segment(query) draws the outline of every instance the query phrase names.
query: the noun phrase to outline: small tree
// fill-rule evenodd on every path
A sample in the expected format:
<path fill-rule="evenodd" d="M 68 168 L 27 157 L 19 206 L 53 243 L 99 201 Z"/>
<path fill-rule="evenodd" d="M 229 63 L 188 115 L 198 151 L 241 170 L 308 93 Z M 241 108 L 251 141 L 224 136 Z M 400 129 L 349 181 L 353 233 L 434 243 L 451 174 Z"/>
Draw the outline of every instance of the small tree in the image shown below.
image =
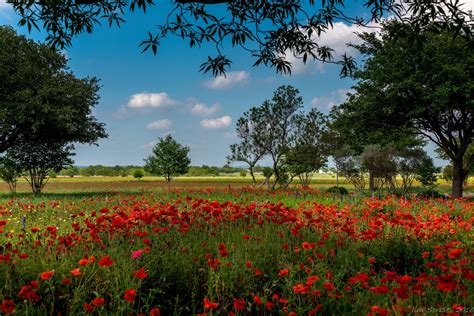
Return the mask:
<path fill-rule="evenodd" d="M 440 168 L 435 167 L 435 166 L 431 157 L 427 156 L 422 161 L 417 171 L 417 174 L 416 178 L 422 185 L 431 189 L 435 186 L 437 179 L 437 173 L 440 172 Z"/>
<path fill-rule="evenodd" d="M 7 154 L 15 163 L 18 167 L 26 173 L 26 179 L 30 185 L 34 194 L 39 195 L 53 173 L 57 173 L 66 166 L 70 165 L 74 162 L 70 158 L 74 146 L 54 143 L 21 143 L 9 149 Z"/>
<path fill-rule="evenodd" d="M 360 156 L 356 156 L 354 151 L 347 146 L 345 146 L 337 151 L 333 156 L 339 169 L 340 174 L 345 177 L 347 181 L 351 183 L 357 191 L 363 191 L 365 187 L 365 180 L 364 173 L 365 171 Z"/>
<path fill-rule="evenodd" d="M 69 177 L 73 177 L 79 174 L 79 169 L 77 167 L 73 166 L 70 166 L 66 168 L 62 170 L 61 169 L 60 175 L 69 176 Z"/>
<path fill-rule="evenodd" d="M 369 188 L 372 195 L 373 195 L 375 191 L 379 191 L 384 185 L 387 179 L 391 179 L 387 182 L 391 182 L 396 177 L 397 169 L 395 158 L 395 150 L 389 146 L 383 147 L 377 144 L 365 146 L 364 150 L 361 156 L 363 166 L 369 173 Z"/>
<path fill-rule="evenodd" d="M 132 174 L 135 179 L 139 180 L 144 177 L 144 171 L 141 169 L 134 169 Z"/>
<path fill-rule="evenodd" d="M 442 176 L 445 181 L 449 183 L 450 182 L 452 181 L 453 177 L 453 167 L 450 163 L 449 165 L 447 165 L 443 168 L 443 172 Z"/>
<path fill-rule="evenodd" d="M 169 133 L 165 138 L 160 138 L 157 144 L 154 146 L 152 155 L 145 159 L 145 170 L 151 173 L 151 174 L 165 177 L 168 184 L 170 184 L 172 177 L 175 176 L 185 174 L 189 169 L 190 161 L 188 154 L 190 150 L 189 147 L 183 146 L 176 141 Z"/>
<path fill-rule="evenodd" d="M 269 187 L 270 189 L 270 179 L 273 175 L 273 169 L 270 167 L 263 167 L 262 169 L 262 173 L 265 178 L 265 179 L 260 185 L 260 187 L 266 184 L 268 189 Z"/>
<path fill-rule="evenodd" d="M 247 174 L 245 170 L 241 170 L 239 174 L 240 174 L 241 177 L 246 177 Z"/>
<path fill-rule="evenodd" d="M 11 193 L 16 193 L 16 188 L 18 179 L 21 175 L 21 168 L 11 159 L 8 156 L 0 158 L 0 178 L 7 183 L 8 186 Z"/>

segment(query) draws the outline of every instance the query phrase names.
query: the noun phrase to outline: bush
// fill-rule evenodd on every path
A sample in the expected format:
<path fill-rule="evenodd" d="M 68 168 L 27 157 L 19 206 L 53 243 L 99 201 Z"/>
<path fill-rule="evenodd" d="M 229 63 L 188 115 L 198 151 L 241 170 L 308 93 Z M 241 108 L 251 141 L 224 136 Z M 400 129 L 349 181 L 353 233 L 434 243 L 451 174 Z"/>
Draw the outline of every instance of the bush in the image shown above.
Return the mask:
<path fill-rule="evenodd" d="M 144 178 L 144 171 L 141 169 L 135 169 L 132 174 L 134 178 L 140 180 L 143 176 Z"/>
<path fill-rule="evenodd" d="M 327 192 L 330 193 L 335 194 L 348 195 L 348 190 L 344 187 L 338 187 L 334 186 L 329 188 L 328 187 Z"/>
<path fill-rule="evenodd" d="M 247 174 L 245 170 L 241 170 L 243 171 L 240 171 L 240 176 L 242 177 L 246 177 Z"/>

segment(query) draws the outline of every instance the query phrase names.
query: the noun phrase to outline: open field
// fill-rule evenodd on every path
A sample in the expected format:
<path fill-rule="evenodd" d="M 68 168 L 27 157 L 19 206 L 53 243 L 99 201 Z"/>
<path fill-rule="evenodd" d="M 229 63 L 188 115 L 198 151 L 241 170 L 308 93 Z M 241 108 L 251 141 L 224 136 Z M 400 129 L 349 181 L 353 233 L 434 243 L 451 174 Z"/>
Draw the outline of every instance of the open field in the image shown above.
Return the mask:
<path fill-rule="evenodd" d="M 276 191 L 253 190 L 243 181 L 230 182 L 180 178 L 168 189 L 164 182 L 153 179 L 126 181 L 122 179 L 80 178 L 66 179 L 58 178 L 52 180 L 43 196 L 37 197 L 24 193 L 15 198 L 4 194 L 0 203 L 0 286 L 3 313 L 13 312 L 19 315 L 78 315 L 91 313 L 103 315 L 182 315 L 205 313 L 211 315 L 240 314 L 277 314 L 300 315 L 328 314 L 373 315 L 425 313 L 430 310 L 453 312 L 471 309 L 474 298 L 473 244 L 474 202 L 418 198 L 407 199 L 391 197 L 375 200 L 354 196 L 342 199 L 316 189 Z"/>
<path fill-rule="evenodd" d="M 59 177 L 50 179 L 44 190 L 45 193 L 50 194 L 60 193 L 99 192 L 109 191 L 110 192 L 132 192 L 151 191 L 169 187 L 162 177 L 145 177 L 140 180 L 137 180 L 131 177 L 105 177 L 101 176 L 93 177 L 85 177 L 78 176 L 74 177 Z M 226 187 L 237 188 L 245 186 L 251 186 L 252 182 L 250 177 L 241 177 L 237 175 L 232 175 L 228 176 L 208 176 L 190 177 L 186 176 L 174 178 L 170 188 L 186 188 L 190 187 L 197 188 L 201 188 L 205 187 L 210 188 L 217 187 L 222 188 Z M 323 190 L 336 185 L 336 179 L 335 175 L 318 174 L 311 180 L 311 187 L 318 190 Z M 27 182 L 22 178 L 18 183 L 18 192 L 24 194 L 28 194 L 31 190 Z M 437 189 L 445 193 L 449 193 L 451 189 L 451 184 L 439 179 Z M 470 178 L 468 184 L 464 189 L 468 196 L 474 192 L 474 178 Z M 4 195 L 8 195 L 8 187 L 4 182 L 0 182 L 0 194 Z M 341 177 L 338 184 L 350 190 L 354 187 Z M 261 183 L 265 179 L 261 176 L 257 176 L 257 183 Z M 292 186 L 299 187 L 299 181 L 295 180 Z M 415 182 L 414 186 L 419 188 L 419 183 Z"/>

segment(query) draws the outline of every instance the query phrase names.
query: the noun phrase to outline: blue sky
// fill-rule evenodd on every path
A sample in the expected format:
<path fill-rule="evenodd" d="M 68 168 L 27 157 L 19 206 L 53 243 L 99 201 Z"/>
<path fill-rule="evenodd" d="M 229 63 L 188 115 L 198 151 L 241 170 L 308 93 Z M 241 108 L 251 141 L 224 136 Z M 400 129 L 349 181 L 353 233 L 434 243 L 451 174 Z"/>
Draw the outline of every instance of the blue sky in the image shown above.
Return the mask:
<path fill-rule="evenodd" d="M 250 107 L 260 105 L 264 99 L 271 98 L 273 91 L 280 85 L 289 84 L 298 88 L 303 98 L 306 110 L 315 107 L 326 114 L 332 105 L 343 101 L 352 84 L 351 80 L 339 78 L 340 66 L 311 63 L 306 65 L 296 62 L 291 76 L 277 74 L 273 69 L 262 67 L 252 67 L 254 60 L 245 51 L 228 49 L 225 53 L 233 60 L 231 72 L 226 77 L 215 78 L 199 72 L 199 65 L 215 52 L 212 47 L 190 48 L 179 39 L 168 38 L 159 48 L 156 57 L 149 53 L 142 54 L 138 45 L 146 36 L 147 30 L 153 30 L 159 15 L 136 13 L 126 15 L 127 22 L 120 27 L 97 27 L 93 34 L 84 34 L 74 39 L 73 46 L 65 50 L 71 70 L 79 77 L 94 76 L 101 79 L 100 101 L 94 111 L 98 120 L 105 123 L 110 138 L 99 141 L 99 147 L 78 145 L 74 159 L 76 165 L 102 164 L 107 165 L 143 164 L 143 159 L 150 154 L 152 146 L 158 138 L 170 133 L 182 144 L 190 146 L 190 155 L 193 165 L 223 165 L 229 152 L 229 145 L 237 141 L 235 134 L 235 121 Z M 356 41 L 355 28 L 336 22 L 334 30 L 320 39 L 341 54 L 345 51 L 355 53 L 345 47 L 345 43 Z M 26 28 L 16 26 L 18 19 L 4 0 L 0 0 L 0 24 L 12 25 L 18 32 L 36 40 L 44 39 L 44 34 L 37 32 L 28 33 Z"/>

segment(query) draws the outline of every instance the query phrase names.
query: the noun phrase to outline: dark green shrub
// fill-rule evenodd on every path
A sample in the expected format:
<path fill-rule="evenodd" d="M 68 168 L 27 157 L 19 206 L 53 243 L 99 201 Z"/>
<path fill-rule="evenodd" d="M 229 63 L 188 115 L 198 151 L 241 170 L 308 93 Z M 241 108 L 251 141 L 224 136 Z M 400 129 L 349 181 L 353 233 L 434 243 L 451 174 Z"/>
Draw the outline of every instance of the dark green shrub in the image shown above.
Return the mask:
<path fill-rule="evenodd" d="M 334 186 L 327 189 L 328 194 L 329 193 L 336 194 L 346 195 L 348 194 L 348 190 L 344 187 L 338 187 Z"/>

